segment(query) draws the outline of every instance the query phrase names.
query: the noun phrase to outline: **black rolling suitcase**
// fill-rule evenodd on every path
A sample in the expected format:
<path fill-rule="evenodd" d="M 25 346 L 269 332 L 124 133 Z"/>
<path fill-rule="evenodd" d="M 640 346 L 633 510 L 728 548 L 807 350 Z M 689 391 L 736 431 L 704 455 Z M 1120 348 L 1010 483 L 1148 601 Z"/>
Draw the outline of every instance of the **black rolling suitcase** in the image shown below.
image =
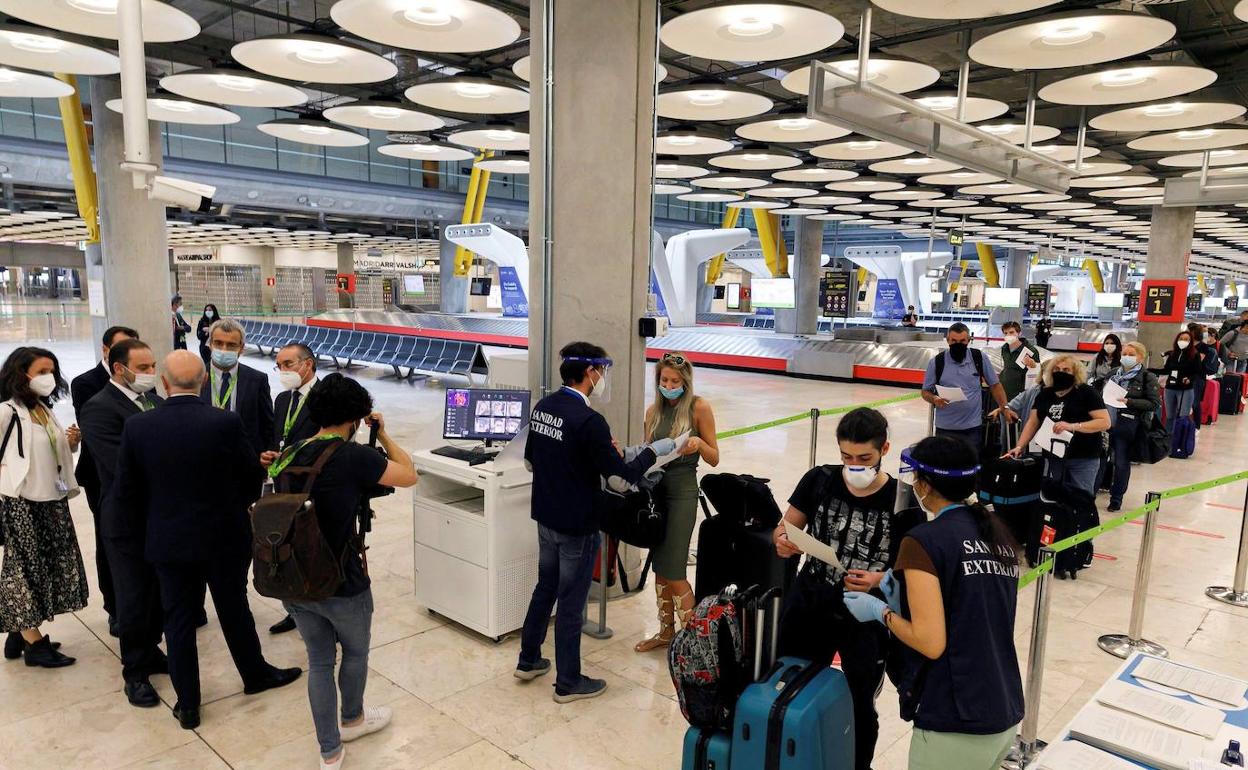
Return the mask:
<path fill-rule="evenodd" d="M 1236 373 L 1225 372 L 1221 379 L 1218 410 L 1220 414 L 1231 415 L 1236 415 L 1243 412 L 1243 398 L 1244 390 L 1243 379 L 1244 375 Z"/>
<path fill-rule="evenodd" d="M 1017 542 L 1024 547 L 1029 561 L 1034 563 L 1038 546 L 1034 534 L 1039 531 L 1038 511 L 1044 468 L 1043 458 L 1027 454 L 1019 458 L 1001 458 L 999 452 L 984 456 L 977 482 L 980 503 L 992 506 L 994 513 L 1007 525 Z M 996 425 L 996 431 L 1002 438 L 1003 452 L 1017 443 L 1021 422 L 1010 424 L 1003 417 Z"/>
<path fill-rule="evenodd" d="M 1040 530 L 1036 538 L 1041 545 L 1049 545 L 1097 526 L 1099 519 L 1094 497 L 1084 491 L 1046 480 L 1038 503 Z M 1093 554 L 1092 541 L 1087 541 L 1072 548 L 1058 552 L 1054 558 L 1054 572 L 1060 579 L 1075 578 L 1077 572 L 1091 565 Z"/>
<path fill-rule="evenodd" d="M 699 527 L 697 538 L 697 564 L 695 572 L 695 598 L 699 601 L 707 596 L 717 594 L 730 584 L 741 586 L 758 586 L 762 591 L 773 587 L 787 592 L 796 573 L 798 559 L 783 559 L 777 555 L 771 536 L 782 515 L 765 479 L 733 474 L 712 474 L 702 478 L 702 505 L 707 518 Z M 716 514 L 707 508 L 708 499 Z"/>

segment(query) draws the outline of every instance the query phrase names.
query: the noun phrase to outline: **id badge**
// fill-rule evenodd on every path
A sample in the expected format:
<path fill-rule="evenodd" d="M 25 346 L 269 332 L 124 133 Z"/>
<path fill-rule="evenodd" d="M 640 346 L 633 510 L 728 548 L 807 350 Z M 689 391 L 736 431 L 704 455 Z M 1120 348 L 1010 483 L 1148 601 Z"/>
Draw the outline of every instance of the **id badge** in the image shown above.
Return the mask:
<path fill-rule="evenodd" d="M 55 487 L 58 493 L 62 495 L 67 495 L 70 491 L 68 486 L 62 479 L 58 478 L 55 482 Z"/>

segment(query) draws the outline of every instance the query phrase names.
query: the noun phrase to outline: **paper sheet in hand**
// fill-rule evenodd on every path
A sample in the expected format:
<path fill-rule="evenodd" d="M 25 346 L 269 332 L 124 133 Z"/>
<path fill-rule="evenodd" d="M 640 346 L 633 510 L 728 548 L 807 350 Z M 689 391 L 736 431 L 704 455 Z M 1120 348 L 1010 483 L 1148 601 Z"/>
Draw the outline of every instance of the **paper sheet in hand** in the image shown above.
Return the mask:
<path fill-rule="evenodd" d="M 784 523 L 788 539 L 804 553 L 829 565 L 840 574 L 846 571 L 832 547 L 825 544 L 787 520 Z"/>
<path fill-rule="evenodd" d="M 1097 697 L 1098 701 L 1107 706 L 1134 714 L 1171 727 L 1211 739 L 1215 738 L 1225 720 L 1225 715 L 1217 709 L 1118 681 L 1112 681 L 1105 686 Z"/>
<path fill-rule="evenodd" d="M 1064 457 L 1071 437 L 1069 433 L 1064 433 L 1059 437 L 1054 434 L 1054 422 L 1049 418 L 1045 418 L 1031 441 L 1057 457 Z"/>
<path fill-rule="evenodd" d="M 1015 363 L 1019 368 L 1027 368 L 1026 362 L 1032 358 L 1032 354 L 1030 348 L 1024 348 L 1021 354 L 1016 358 Z"/>
<path fill-rule="evenodd" d="M 937 395 L 942 398 L 951 403 L 965 401 L 966 397 L 961 388 L 955 387 L 936 385 L 935 387 Z"/>
<path fill-rule="evenodd" d="M 1117 383 L 1111 380 L 1106 380 L 1102 395 L 1106 405 L 1121 409 L 1126 407 L 1125 399 L 1127 395 L 1127 390 Z"/>
<path fill-rule="evenodd" d="M 1201 756 L 1207 740 L 1193 734 L 1181 732 L 1154 722 L 1093 703 L 1085 707 L 1070 726 L 1070 733 L 1074 738 L 1161 770 L 1187 770 L 1189 758 Z"/>
<path fill-rule="evenodd" d="M 1169 661 L 1145 656 L 1131 673 L 1135 678 L 1161 684 L 1185 692 L 1209 698 L 1224 703 L 1240 707 L 1248 687 L 1243 681 L 1184 666 Z"/>
<path fill-rule="evenodd" d="M 1073 740 L 1050 744 L 1034 770 L 1140 770 L 1138 765 L 1089 745 Z"/>
<path fill-rule="evenodd" d="M 680 450 L 686 445 L 691 433 L 687 431 L 675 438 L 676 447 L 672 452 L 657 459 L 654 465 L 650 468 L 648 472 L 652 472 L 661 468 L 680 457 Z"/>

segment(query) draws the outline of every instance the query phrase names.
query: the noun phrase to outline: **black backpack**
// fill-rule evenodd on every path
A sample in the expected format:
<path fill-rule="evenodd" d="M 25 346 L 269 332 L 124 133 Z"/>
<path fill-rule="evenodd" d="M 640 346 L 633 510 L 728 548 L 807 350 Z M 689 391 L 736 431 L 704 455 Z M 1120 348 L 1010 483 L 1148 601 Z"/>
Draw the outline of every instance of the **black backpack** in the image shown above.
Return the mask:
<path fill-rule="evenodd" d="M 984 371 L 984 361 L 982 351 L 976 348 L 969 348 L 968 351 L 971 356 L 977 372 L 981 380 L 986 382 Z M 935 361 L 934 384 L 940 384 L 944 373 L 947 351 L 943 351 L 937 354 Z"/>
<path fill-rule="evenodd" d="M 333 596 L 345 580 L 343 562 L 347 553 L 335 554 L 322 533 L 310 493 L 317 476 L 342 443 L 336 440 L 325 447 L 312 465 L 287 467 L 275 480 L 275 492 L 260 498 L 250 509 L 253 533 L 253 583 L 259 595 L 286 601 L 319 601 Z M 292 476 L 306 476 L 300 492 L 289 492 Z M 362 537 L 356 537 L 347 547 L 355 545 L 363 552 Z"/>

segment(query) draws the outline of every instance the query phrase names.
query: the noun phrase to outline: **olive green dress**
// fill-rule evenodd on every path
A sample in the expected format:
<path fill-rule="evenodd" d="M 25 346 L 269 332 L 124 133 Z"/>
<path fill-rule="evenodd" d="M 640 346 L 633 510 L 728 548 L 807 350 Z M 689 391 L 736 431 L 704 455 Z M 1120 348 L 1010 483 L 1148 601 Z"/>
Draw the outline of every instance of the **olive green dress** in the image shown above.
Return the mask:
<path fill-rule="evenodd" d="M 652 550 L 653 569 L 658 576 L 668 580 L 686 580 L 689 547 L 695 522 L 698 502 L 698 492 L 697 467 L 700 456 L 696 453 L 675 460 L 664 467 L 664 474 L 656 490 L 656 496 L 666 506 L 667 514 L 666 534 L 662 543 Z M 676 411 L 664 401 L 661 413 L 653 434 L 654 439 L 670 436 Z M 690 425 L 691 437 L 698 437 L 696 426 Z"/>

